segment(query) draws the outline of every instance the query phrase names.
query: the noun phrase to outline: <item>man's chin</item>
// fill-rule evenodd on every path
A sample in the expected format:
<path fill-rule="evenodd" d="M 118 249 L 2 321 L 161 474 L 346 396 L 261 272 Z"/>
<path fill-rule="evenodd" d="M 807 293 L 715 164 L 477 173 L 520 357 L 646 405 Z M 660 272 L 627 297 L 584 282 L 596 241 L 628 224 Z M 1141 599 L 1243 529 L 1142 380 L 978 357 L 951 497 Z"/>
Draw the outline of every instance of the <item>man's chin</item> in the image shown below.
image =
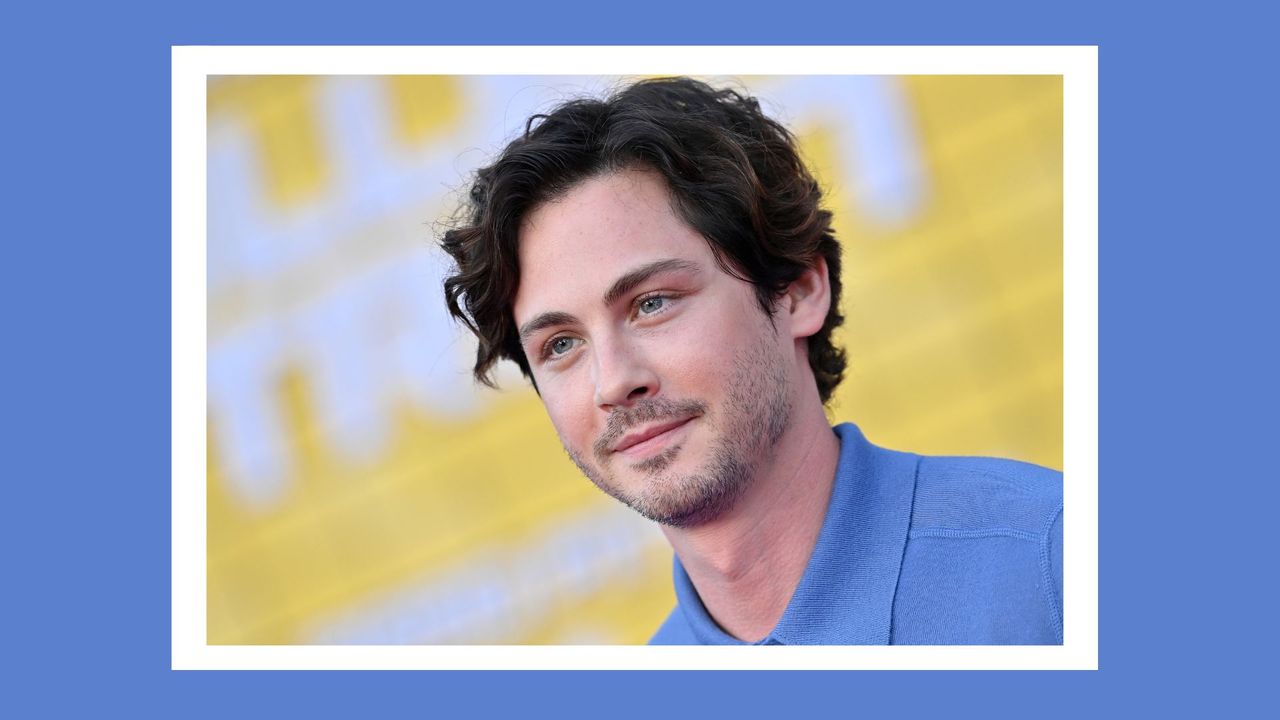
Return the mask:
<path fill-rule="evenodd" d="M 699 498 L 695 501 L 679 503 L 657 501 L 625 503 L 633 510 L 647 519 L 668 527 L 684 529 L 700 526 L 716 519 L 729 510 L 728 504 L 713 498 Z"/>
<path fill-rule="evenodd" d="M 616 493 L 609 493 L 649 520 L 674 528 L 688 528 L 698 526 L 717 519 L 732 509 L 746 488 L 746 477 L 736 472 L 731 472 L 727 475 L 699 472 L 690 474 L 668 473 L 648 477 L 648 482 L 634 487 L 642 488 L 636 494 L 625 497 Z"/>
<path fill-rule="evenodd" d="M 695 455 L 682 445 L 676 445 L 636 462 L 619 462 L 623 459 L 615 454 L 597 466 L 587 466 L 575 452 L 569 454 L 583 473 L 601 490 L 649 520 L 674 528 L 688 528 L 704 524 L 721 516 L 731 508 L 744 491 L 750 473 L 738 458 L 724 454 L 715 454 L 700 466 Z"/>

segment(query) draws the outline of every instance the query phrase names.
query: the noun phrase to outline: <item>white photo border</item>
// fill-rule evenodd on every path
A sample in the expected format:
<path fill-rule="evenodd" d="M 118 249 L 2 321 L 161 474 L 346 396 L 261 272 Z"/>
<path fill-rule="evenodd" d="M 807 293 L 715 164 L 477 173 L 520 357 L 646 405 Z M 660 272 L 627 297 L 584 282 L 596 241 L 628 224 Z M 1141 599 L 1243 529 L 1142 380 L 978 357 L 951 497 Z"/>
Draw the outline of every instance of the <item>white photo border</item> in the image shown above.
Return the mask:
<path fill-rule="evenodd" d="M 1096 46 L 934 46 L 926 47 L 662 46 L 536 46 L 472 47 L 178 46 L 172 47 L 172 589 L 172 669 L 659 669 L 663 670 L 748 669 L 838 670 L 843 669 L 1098 669 L 1098 174 L 1098 87 Z M 1064 643 L 1060 646 L 894 646 L 728 647 L 569 646 L 224 646 L 207 644 L 206 387 L 206 202 L 206 105 L 208 76 L 248 74 L 363 75 L 418 74 L 578 75 L 587 59 L 596 75 L 1059 75 L 1063 76 L 1064 470 Z"/>

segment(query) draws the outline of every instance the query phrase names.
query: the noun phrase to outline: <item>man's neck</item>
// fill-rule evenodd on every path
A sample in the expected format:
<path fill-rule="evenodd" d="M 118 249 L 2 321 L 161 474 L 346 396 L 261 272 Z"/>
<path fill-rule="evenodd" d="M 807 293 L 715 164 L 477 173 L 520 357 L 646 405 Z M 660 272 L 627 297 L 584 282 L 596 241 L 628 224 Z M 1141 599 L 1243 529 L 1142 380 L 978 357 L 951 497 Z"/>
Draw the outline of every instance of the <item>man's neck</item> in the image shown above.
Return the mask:
<path fill-rule="evenodd" d="M 713 521 L 691 528 L 663 528 L 710 615 L 725 631 L 739 639 L 754 642 L 766 636 L 777 623 L 797 587 L 814 548 L 827 510 L 841 446 L 820 406 L 793 418 L 789 430 L 779 441 L 768 465 L 758 468 L 753 483 L 733 509 Z"/>

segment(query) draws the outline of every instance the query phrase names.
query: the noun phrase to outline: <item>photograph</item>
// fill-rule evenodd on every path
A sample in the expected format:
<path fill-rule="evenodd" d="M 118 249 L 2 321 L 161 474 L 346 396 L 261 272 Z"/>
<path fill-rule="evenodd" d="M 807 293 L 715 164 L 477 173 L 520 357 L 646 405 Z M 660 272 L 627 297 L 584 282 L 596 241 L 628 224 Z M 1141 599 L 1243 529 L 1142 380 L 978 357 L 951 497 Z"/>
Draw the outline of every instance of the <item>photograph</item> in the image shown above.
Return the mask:
<path fill-rule="evenodd" d="M 209 644 L 1058 644 L 1062 643 L 1063 93 L 1061 76 L 261 76 L 210 76 L 207 89 L 208 267 L 207 639 Z"/>

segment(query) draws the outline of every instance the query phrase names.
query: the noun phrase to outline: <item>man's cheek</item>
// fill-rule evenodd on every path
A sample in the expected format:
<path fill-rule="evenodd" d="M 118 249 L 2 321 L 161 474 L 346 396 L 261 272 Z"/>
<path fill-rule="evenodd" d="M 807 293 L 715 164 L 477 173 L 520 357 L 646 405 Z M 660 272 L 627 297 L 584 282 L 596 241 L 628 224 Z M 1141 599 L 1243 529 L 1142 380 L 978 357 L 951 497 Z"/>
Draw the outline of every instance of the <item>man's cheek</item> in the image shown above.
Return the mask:
<path fill-rule="evenodd" d="M 563 405 L 555 406 L 548 405 L 547 409 L 562 444 L 568 449 L 581 454 L 584 449 L 591 447 L 591 432 L 588 426 L 589 416 L 572 407 Z"/>

